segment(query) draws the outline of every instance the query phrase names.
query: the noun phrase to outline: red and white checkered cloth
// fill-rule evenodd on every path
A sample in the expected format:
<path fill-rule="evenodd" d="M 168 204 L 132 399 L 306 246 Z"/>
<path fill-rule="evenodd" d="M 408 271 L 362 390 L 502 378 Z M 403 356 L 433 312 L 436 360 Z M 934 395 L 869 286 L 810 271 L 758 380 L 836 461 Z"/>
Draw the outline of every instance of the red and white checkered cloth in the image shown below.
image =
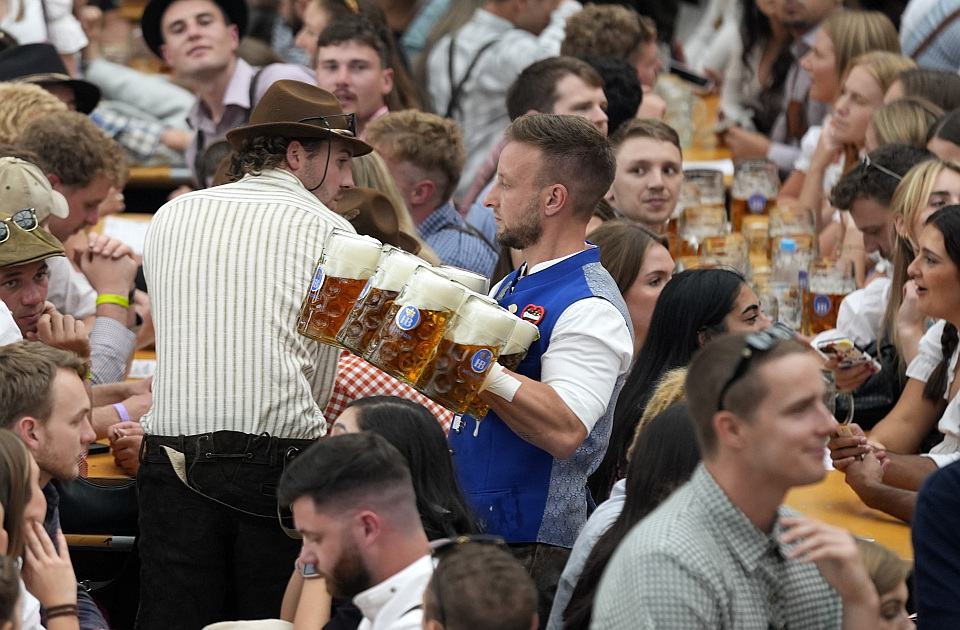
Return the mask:
<path fill-rule="evenodd" d="M 324 412 L 324 416 L 330 424 L 340 415 L 350 402 L 367 397 L 384 395 L 401 397 L 418 403 L 428 408 L 439 421 L 445 432 L 449 432 L 453 417 L 453 412 L 436 403 L 409 386 L 384 372 L 362 359 L 344 350 L 339 359 L 337 377 L 330 401 Z"/>

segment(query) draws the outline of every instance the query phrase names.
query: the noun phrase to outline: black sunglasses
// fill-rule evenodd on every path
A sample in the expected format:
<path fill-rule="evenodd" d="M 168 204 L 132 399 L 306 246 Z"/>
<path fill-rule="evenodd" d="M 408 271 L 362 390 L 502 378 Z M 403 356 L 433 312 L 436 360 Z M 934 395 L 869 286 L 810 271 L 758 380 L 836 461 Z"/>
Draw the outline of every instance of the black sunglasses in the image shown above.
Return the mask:
<path fill-rule="evenodd" d="M 795 339 L 797 333 L 781 325 L 775 325 L 764 331 L 748 334 L 745 338 L 744 346 L 741 350 L 736 368 L 721 389 L 717 402 L 718 411 L 724 409 L 723 401 L 731 386 L 745 375 L 752 359 L 756 354 L 766 352 L 772 349 L 781 342 Z"/>
<path fill-rule="evenodd" d="M 468 536 L 464 535 L 451 538 L 445 538 L 432 541 L 429 546 L 431 556 L 438 560 L 438 564 L 430 583 L 431 592 L 436 605 L 437 613 L 437 620 L 443 627 L 447 627 L 444 607 L 442 602 L 440 580 L 437 579 L 437 572 L 443 559 L 449 556 L 464 544 L 472 544 L 492 545 L 500 548 L 510 553 L 508 545 L 502 538 L 492 535 L 477 534 Z"/>
<path fill-rule="evenodd" d="M 33 207 L 18 211 L 8 218 L 0 220 L 0 243 L 7 241 L 10 236 L 10 229 L 7 225 L 8 222 L 12 222 L 25 232 L 29 232 L 34 230 L 40 225 Z"/>

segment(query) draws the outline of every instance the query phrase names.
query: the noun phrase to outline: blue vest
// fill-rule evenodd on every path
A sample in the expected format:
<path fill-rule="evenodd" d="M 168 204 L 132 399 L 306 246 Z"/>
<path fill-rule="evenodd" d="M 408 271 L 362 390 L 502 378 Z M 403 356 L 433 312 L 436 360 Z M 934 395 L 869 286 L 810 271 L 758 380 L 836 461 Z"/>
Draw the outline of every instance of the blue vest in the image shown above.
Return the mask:
<path fill-rule="evenodd" d="M 511 543 L 537 542 L 570 548 L 586 520 L 588 504 L 586 479 L 597 467 L 605 451 L 611 428 L 614 404 L 624 379 L 623 374 L 618 379 L 606 411 L 572 457 L 561 461 L 519 437 L 491 410 L 477 428 L 475 419 L 465 416 L 466 425 L 461 432 L 451 431 L 449 438 L 460 483 L 485 532 L 498 535 Z M 632 333 L 632 328 L 625 304 L 614 281 L 599 262 L 599 249 L 592 247 L 517 281 L 518 270 L 503 280 L 495 296 L 502 307 L 516 306 L 516 314 L 522 317 L 528 306 L 542 307 L 543 315 L 539 324 L 540 338 L 533 343 L 517 372 L 539 382 L 541 374 L 541 358 L 548 348 L 553 329 L 561 314 L 573 303 L 589 297 L 601 297 L 617 307 Z"/>

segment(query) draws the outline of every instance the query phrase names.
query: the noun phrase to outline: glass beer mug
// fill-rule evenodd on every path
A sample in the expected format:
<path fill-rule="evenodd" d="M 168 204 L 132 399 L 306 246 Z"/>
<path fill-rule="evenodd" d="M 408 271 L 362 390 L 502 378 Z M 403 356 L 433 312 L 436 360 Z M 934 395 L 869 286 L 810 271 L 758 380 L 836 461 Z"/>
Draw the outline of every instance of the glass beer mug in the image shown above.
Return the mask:
<path fill-rule="evenodd" d="M 479 294 L 470 294 L 458 310 L 455 320 L 448 328 L 439 344 L 433 361 L 426 367 L 417 383 L 418 391 L 456 413 L 464 413 L 480 388 L 492 364 L 497 360 L 519 319 L 491 299 Z"/>
<path fill-rule="evenodd" d="M 414 385 L 427 365 L 432 359 L 449 322 L 464 299 L 467 288 L 427 267 L 421 267 L 416 270 L 387 311 L 382 324 L 371 339 L 365 359 L 383 371 L 408 384 Z"/>
<path fill-rule="evenodd" d="M 530 322 L 517 318 L 517 322 L 508 340 L 499 355 L 498 362 L 505 368 L 512 371 L 516 371 L 528 352 L 529 348 L 539 337 L 539 328 Z M 481 421 L 489 411 L 489 405 L 481 401 L 478 395 L 473 400 L 468 407 L 467 412 L 470 416 Z"/>
<path fill-rule="evenodd" d="M 297 329 L 300 334 L 323 343 L 338 346 L 336 335 L 377 266 L 381 253 L 382 244 L 377 239 L 335 228 L 326 239 L 323 251 L 315 271 L 310 288 L 302 303 Z"/>
<path fill-rule="evenodd" d="M 341 345 L 358 356 L 364 356 L 373 337 L 382 324 L 384 316 L 406 283 L 416 270 L 421 267 L 429 267 L 429 263 L 412 254 L 391 245 L 384 245 L 382 255 L 376 270 L 345 320 L 336 337 Z"/>
<path fill-rule="evenodd" d="M 769 215 L 770 207 L 775 204 L 779 188 L 779 177 L 776 164 L 770 160 L 762 159 L 752 159 L 736 161 L 733 183 L 730 220 L 734 232 L 740 232 L 743 217 L 749 214 L 756 215 Z"/>
<path fill-rule="evenodd" d="M 450 265 L 442 264 L 434 269 L 439 273 L 463 285 L 472 291 L 483 295 L 487 295 L 489 291 L 489 280 L 487 277 L 469 270 Z"/>

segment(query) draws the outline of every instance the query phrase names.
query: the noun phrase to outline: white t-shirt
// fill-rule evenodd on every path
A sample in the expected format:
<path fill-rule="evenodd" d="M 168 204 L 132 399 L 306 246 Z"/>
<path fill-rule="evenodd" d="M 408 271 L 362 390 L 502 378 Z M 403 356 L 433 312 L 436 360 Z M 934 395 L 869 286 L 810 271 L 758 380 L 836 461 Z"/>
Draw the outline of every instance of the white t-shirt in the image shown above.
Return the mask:
<path fill-rule="evenodd" d="M 21 331 L 12 316 L 12 313 L 4 303 L 0 300 L 0 346 L 6 345 L 13 343 L 22 339 Z"/>
<path fill-rule="evenodd" d="M 940 468 L 960 459 L 960 395 L 949 400 L 949 394 L 960 350 L 959 346 L 951 356 L 947 377 L 946 391 L 943 398 L 949 401 L 938 423 L 938 429 L 944 436 L 943 441 L 931 449 L 930 453 L 924 455 L 934 460 Z M 943 357 L 942 348 L 940 341 L 945 324 L 942 320 L 933 325 L 920 340 L 918 355 L 910 364 L 905 374 L 909 377 L 926 383 Z"/>

